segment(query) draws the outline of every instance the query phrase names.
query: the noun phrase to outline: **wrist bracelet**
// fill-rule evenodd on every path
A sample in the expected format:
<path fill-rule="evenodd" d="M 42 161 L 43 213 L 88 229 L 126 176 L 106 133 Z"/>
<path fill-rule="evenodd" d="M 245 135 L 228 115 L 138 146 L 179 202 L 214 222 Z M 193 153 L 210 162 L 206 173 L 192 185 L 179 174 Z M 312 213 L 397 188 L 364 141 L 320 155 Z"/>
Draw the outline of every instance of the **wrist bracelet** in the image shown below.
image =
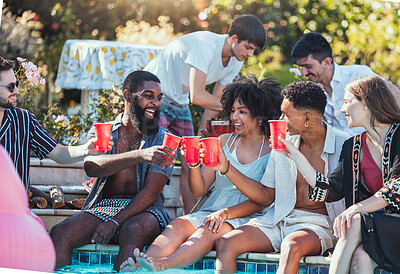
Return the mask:
<path fill-rule="evenodd" d="M 188 167 L 191 169 L 195 169 L 199 167 L 201 164 L 200 160 L 195 166 L 191 166 L 188 162 Z"/>
<path fill-rule="evenodd" d="M 108 220 L 114 222 L 117 226 L 118 228 L 120 226 L 118 222 L 115 220 L 111 218 L 111 219 Z"/>
<path fill-rule="evenodd" d="M 228 159 L 228 162 L 227 169 L 223 172 L 220 171 L 220 174 L 223 175 L 227 174 L 228 170 L 229 171 L 230 166 L 230 162 Z"/>

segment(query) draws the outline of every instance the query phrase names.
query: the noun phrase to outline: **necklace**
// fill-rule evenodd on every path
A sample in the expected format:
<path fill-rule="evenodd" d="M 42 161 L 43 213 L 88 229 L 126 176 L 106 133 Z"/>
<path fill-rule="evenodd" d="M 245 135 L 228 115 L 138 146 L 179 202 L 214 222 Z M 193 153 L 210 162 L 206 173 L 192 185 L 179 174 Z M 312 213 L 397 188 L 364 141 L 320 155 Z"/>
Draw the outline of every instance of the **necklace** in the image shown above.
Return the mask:
<path fill-rule="evenodd" d="M 139 144 L 141 140 L 140 139 L 137 141 L 132 145 L 127 145 L 124 139 L 124 135 L 122 129 L 121 131 L 121 138 L 125 146 L 130 150 L 134 149 Z"/>

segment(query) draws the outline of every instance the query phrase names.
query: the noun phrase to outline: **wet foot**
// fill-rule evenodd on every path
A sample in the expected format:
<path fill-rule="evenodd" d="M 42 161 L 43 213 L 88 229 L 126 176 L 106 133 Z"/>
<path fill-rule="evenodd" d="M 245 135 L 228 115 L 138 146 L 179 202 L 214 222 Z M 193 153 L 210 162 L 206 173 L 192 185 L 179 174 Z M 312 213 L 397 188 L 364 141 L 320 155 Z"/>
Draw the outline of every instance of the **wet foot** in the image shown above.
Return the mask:
<path fill-rule="evenodd" d="M 148 257 L 145 253 L 141 252 L 140 251 L 140 250 L 136 248 L 134 251 L 134 254 L 138 263 L 145 268 L 146 268 L 152 271 L 161 271 L 167 269 L 166 262 L 166 258 L 162 258 L 158 259 L 150 257 Z"/>
<path fill-rule="evenodd" d="M 120 265 L 120 272 L 132 272 L 137 270 L 138 268 L 137 264 L 136 263 L 132 257 L 130 257 Z"/>

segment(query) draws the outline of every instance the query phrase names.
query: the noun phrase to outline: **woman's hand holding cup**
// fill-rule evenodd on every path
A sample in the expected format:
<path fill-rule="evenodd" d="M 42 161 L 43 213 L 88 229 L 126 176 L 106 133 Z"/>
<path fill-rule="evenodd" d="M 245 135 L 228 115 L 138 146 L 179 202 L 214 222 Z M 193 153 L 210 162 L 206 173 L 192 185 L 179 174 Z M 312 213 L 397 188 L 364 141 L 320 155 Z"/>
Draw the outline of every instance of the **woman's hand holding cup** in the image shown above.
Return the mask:
<path fill-rule="evenodd" d="M 200 157 L 202 164 L 212 169 L 213 170 L 223 172 L 227 170 L 228 162 L 228 161 L 224 153 L 220 139 L 218 138 L 219 155 L 217 164 L 215 165 L 207 165 L 203 160 L 205 156 L 205 152 L 203 147 L 201 143 L 200 152 Z"/>

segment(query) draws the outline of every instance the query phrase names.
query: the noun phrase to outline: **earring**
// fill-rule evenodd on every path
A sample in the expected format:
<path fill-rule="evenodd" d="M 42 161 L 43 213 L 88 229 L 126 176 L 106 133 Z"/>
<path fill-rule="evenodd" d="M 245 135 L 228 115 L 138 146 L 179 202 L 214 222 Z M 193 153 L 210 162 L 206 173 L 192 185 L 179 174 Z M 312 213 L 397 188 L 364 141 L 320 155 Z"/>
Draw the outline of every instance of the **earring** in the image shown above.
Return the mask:
<path fill-rule="evenodd" d="M 258 124 L 260 126 L 262 126 L 262 120 L 260 120 Z"/>
<path fill-rule="evenodd" d="M 308 127 L 309 123 L 307 122 L 309 121 L 305 122 L 304 126 L 305 124 L 305 127 Z"/>

